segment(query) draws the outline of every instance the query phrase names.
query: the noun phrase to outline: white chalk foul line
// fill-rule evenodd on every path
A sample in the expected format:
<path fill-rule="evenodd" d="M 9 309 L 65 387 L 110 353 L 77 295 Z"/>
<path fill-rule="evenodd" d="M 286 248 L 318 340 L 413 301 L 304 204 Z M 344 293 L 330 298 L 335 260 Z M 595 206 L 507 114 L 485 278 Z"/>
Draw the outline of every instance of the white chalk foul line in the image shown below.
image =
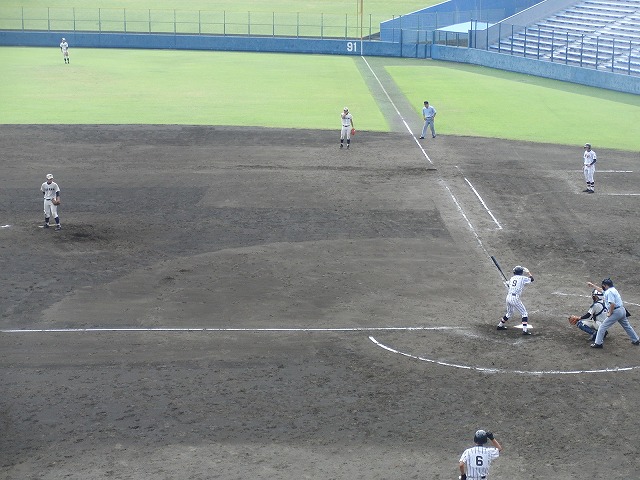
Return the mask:
<path fill-rule="evenodd" d="M 491 211 L 488 207 L 483 199 L 480 195 L 475 188 L 467 178 L 464 178 L 465 182 L 467 183 L 483 206 L 494 222 L 497 226 L 499 230 L 502 230 L 502 227 Z"/>
<path fill-rule="evenodd" d="M 640 366 L 610 368 L 590 370 L 572 370 L 568 371 L 548 370 L 531 371 L 490 368 L 458 364 L 431 359 L 403 352 L 378 342 L 373 336 L 369 336 L 370 341 L 381 348 L 393 353 L 416 360 L 436 364 L 442 366 L 493 374 L 505 374 L 528 375 L 536 376 L 549 375 L 569 375 L 582 374 L 605 373 L 620 372 L 629 371 L 640 368 Z"/>
<path fill-rule="evenodd" d="M 376 80 L 383 92 L 394 109 L 404 125 L 421 151 L 423 155 L 429 163 L 433 166 L 433 162 L 428 155 L 418 140 L 413 133 L 411 129 L 403 116 L 399 110 L 382 84 L 382 83 L 364 56 L 361 57 Z"/>
<path fill-rule="evenodd" d="M 88 333 L 111 332 L 117 333 L 154 332 L 357 332 L 380 331 L 414 331 L 437 330 L 449 330 L 458 329 L 462 327 L 431 327 L 411 326 L 409 327 L 354 327 L 332 328 L 248 328 L 222 327 L 217 328 L 205 327 L 106 327 L 84 328 L 62 328 L 40 329 L 1 329 L 0 333 L 12 334 L 21 333 Z"/>

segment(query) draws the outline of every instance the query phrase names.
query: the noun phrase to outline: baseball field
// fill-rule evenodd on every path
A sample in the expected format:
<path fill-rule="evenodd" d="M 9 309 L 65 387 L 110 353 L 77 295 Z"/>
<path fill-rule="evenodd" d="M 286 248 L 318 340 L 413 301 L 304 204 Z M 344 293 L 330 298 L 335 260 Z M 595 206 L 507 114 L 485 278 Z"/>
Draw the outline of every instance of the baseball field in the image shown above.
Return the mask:
<path fill-rule="evenodd" d="M 582 315 L 591 305 L 587 283 L 611 276 L 627 305 L 632 325 L 640 332 L 640 292 L 637 281 L 640 225 L 635 219 L 640 193 L 638 97 L 474 67 L 417 60 L 233 53 L 71 49 L 71 65 L 64 65 L 56 45 L 49 49 L 0 48 L 4 85 L 0 92 L 1 205 L 0 380 L 0 479 L 119 479 L 457 479 L 457 461 L 479 427 L 493 430 L 505 449 L 491 469 L 490 479 L 636 478 L 640 352 L 619 326 L 613 326 L 602 350 L 589 349 L 589 337 L 566 321 L 570 314 Z M 523 293 L 534 335 L 523 337 L 516 314 L 506 331 L 495 331 L 507 293 L 490 256 L 496 256 L 507 276 L 516 264 L 528 266 L 536 280 Z M 50 172 L 61 187 L 61 232 L 43 228 L 41 184 Z M 582 145 L 589 141 L 598 154 L 595 195 L 583 194 Z M 339 113 L 348 104 L 357 130 L 349 150 L 339 150 Z M 419 140 L 423 99 L 437 108 L 436 139 Z"/>

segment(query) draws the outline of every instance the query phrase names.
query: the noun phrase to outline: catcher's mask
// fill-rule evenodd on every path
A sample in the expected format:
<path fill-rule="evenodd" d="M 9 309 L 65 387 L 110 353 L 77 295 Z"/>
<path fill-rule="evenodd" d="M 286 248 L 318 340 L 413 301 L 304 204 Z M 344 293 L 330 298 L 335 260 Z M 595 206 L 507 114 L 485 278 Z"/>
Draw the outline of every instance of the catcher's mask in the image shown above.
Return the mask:
<path fill-rule="evenodd" d="M 524 268 L 521 266 L 519 265 L 515 267 L 514 266 L 513 273 L 516 275 L 522 275 L 524 272 Z"/>
<path fill-rule="evenodd" d="M 486 443 L 488 439 L 487 434 L 485 430 L 480 429 L 475 432 L 474 438 L 474 442 L 478 444 L 482 445 Z"/>
<path fill-rule="evenodd" d="M 594 300 L 598 300 L 602 298 L 603 294 L 596 289 L 593 289 L 592 292 L 592 297 Z"/>

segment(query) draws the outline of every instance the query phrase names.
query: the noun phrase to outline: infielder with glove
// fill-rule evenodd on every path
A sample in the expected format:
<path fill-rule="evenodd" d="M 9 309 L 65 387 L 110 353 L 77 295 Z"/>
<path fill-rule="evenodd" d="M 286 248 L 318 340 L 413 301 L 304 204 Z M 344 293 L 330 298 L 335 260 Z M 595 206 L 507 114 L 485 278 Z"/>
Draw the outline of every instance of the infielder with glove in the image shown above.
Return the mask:
<path fill-rule="evenodd" d="M 344 146 L 344 140 L 346 139 L 347 143 L 346 148 L 349 149 L 351 140 L 352 130 L 355 134 L 355 128 L 353 122 L 352 116 L 349 111 L 348 107 L 344 107 L 343 112 L 341 113 L 342 129 L 341 128 L 340 146 L 341 150 Z"/>
<path fill-rule="evenodd" d="M 480 429 L 475 432 L 474 439 L 474 446 L 467 449 L 463 452 L 459 460 L 460 480 L 476 480 L 487 479 L 491 463 L 499 457 L 502 447 L 491 432 Z M 489 448 L 485 445 L 489 439 L 493 446 Z"/>
<path fill-rule="evenodd" d="M 56 226 L 55 230 L 61 230 L 61 225 L 57 210 L 58 207 L 61 203 L 59 185 L 53 181 L 53 174 L 46 174 L 46 182 L 43 183 L 41 187 L 41 192 L 43 193 L 44 203 L 44 216 L 45 214 L 44 228 L 49 228 L 49 222 L 51 217 L 55 219 Z"/>
<path fill-rule="evenodd" d="M 507 330 L 506 323 L 516 309 L 522 316 L 522 335 L 532 335 L 528 330 L 528 314 L 526 308 L 520 298 L 526 284 L 533 282 L 534 279 L 531 273 L 527 268 L 517 265 L 513 270 L 513 275 L 508 282 L 508 292 L 506 298 L 506 312 L 497 326 L 497 330 Z"/>
<path fill-rule="evenodd" d="M 595 170 L 595 166 L 597 159 L 596 153 L 591 148 L 591 144 L 587 143 L 584 145 L 583 164 L 583 170 L 584 176 L 586 183 L 586 188 L 583 192 L 590 193 L 595 193 L 595 183 L 594 178 Z"/>
<path fill-rule="evenodd" d="M 627 318 L 627 312 L 620 295 L 610 278 L 605 278 L 599 287 L 591 282 L 587 284 L 603 294 L 603 300 L 607 308 L 607 313 L 604 322 L 599 326 L 595 340 L 590 346 L 593 348 L 603 348 L 603 344 L 604 338 L 609 328 L 617 322 L 622 326 L 634 345 L 640 345 L 640 338 L 631 325 Z"/>
<path fill-rule="evenodd" d="M 596 338 L 597 330 L 605 320 L 608 310 L 603 300 L 603 294 L 595 288 L 591 292 L 592 304 L 588 311 L 582 316 L 573 315 L 569 316 L 569 323 L 576 326 L 581 330 L 589 334 L 591 341 L 594 342 Z"/>

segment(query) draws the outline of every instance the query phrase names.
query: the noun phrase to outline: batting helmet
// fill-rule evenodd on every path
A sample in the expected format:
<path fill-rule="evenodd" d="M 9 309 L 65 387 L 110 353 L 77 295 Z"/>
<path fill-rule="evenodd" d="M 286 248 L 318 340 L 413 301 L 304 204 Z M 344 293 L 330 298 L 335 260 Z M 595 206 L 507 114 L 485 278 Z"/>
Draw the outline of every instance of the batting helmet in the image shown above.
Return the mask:
<path fill-rule="evenodd" d="M 485 430 L 480 429 L 475 432 L 474 437 L 474 443 L 482 445 L 486 443 L 488 439 L 487 434 Z"/>
<path fill-rule="evenodd" d="M 524 272 L 524 267 L 518 265 L 514 267 L 513 272 L 516 275 L 522 275 Z"/>
<path fill-rule="evenodd" d="M 608 287 L 612 287 L 614 286 L 613 282 L 610 278 L 606 278 L 602 281 L 602 285 L 606 285 Z"/>

